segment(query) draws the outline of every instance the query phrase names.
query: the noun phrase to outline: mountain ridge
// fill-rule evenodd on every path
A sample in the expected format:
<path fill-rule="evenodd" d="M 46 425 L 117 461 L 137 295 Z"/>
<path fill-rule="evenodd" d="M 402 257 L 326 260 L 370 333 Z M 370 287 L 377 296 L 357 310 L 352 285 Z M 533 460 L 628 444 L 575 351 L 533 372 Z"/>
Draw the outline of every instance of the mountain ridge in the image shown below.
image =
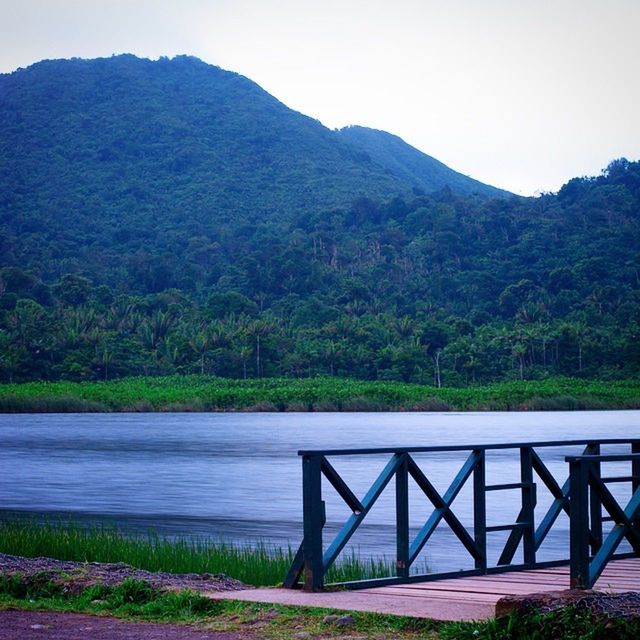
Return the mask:
<path fill-rule="evenodd" d="M 350 125 L 336 131 L 351 143 L 367 152 L 371 158 L 400 177 L 411 183 L 414 188 L 426 193 L 448 187 L 454 191 L 465 194 L 481 193 L 507 197 L 514 194 L 480 182 L 452 169 L 435 158 L 415 148 L 399 136 L 383 130 L 355 125 Z M 487 191 L 488 186 L 494 191 Z"/>
<path fill-rule="evenodd" d="M 384 161 L 380 154 L 364 150 L 346 136 L 323 126 L 318 120 L 292 110 L 249 79 L 187 55 L 153 61 L 126 54 L 112 58 L 48 60 L 0 77 L 0 159 L 5 184 L 23 185 L 32 197 L 47 201 L 49 207 L 62 213 L 58 195 L 45 184 L 56 186 L 72 200 L 63 205 L 83 209 L 87 190 L 100 195 L 93 203 L 102 207 L 100 213 L 112 217 L 116 209 L 147 209 L 152 198 L 156 210 L 170 216 L 178 209 L 184 215 L 239 215 L 252 219 L 274 215 L 288 215 L 300 209 L 325 210 L 344 205 L 361 196 L 376 198 L 410 194 L 416 180 L 408 180 L 400 162 Z M 467 178 L 466 193 L 475 190 L 486 196 L 502 195 L 500 191 Z M 419 181 L 419 188 L 432 192 L 444 186 L 442 181 L 430 186 L 425 178 Z M 66 164 L 51 172 L 50 154 Z M 459 174 L 449 169 L 454 189 L 458 189 Z M 10 186 L 0 197 L 0 201 L 11 199 Z M 76 186 L 86 192 L 74 198 Z M 420 159 L 424 154 L 408 146 Z M 187 189 L 184 184 L 185 175 L 191 182 Z M 29 180 L 37 173 L 43 180 Z"/>

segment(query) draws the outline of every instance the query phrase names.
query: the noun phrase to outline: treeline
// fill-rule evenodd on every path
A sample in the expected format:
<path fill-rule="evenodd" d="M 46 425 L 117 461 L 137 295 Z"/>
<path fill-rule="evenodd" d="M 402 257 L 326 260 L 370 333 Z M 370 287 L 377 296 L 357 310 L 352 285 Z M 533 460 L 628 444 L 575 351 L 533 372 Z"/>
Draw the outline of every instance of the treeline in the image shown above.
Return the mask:
<path fill-rule="evenodd" d="M 70 379 L 105 380 L 121 376 L 202 373 L 235 378 L 337 376 L 455 386 L 511 379 L 533 379 L 556 375 L 609 379 L 637 377 L 640 370 L 640 165 L 622 160 L 612 163 L 600 177 L 573 179 L 554 196 L 489 200 L 443 192 L 382 202 L 360 199 L 348 208 L 317 214 L 301 212 L 294 220 L 244 224 L 180 220 L 154 235 L 154 218 L 148 217 L 138 232 L 148 240 L 142 245 L 125 227 L 107 232 L 101 226 L 75 226 L 73 242 L 51 237 L 45 224 L 2 237 L 4 266 L 0 271 L 0 375 L 3 381 Z"/>
<path fill-rule="evenodd" d="M 552 375 L 614 378 L 638 375 L 637 326 L 617 330 L 613 318 L 606 316 L 596 326 L 584 312 L 561 320 L 494 322 L 475 327 L 463 317 L 433 314 L 399 318 L 388 312 L 355 316 L 348 313 L 336 313 L 336 319 L 313 326 L 296 325 L 296 316 L 288 319 L 270 310 L 253 314 L 229 312 L 220 317 L 212 308 L 238 305 L 251 307 L 250 301 L 237 293 L 214 294 L 209 304 L 199 305 L 186 301 L 178 291 L 141 297 L 121 296 L 108 305 L 91 298 L 83 305 L 46 307 L 30 299 L 19 299 L 13 309 L 5 312 L 0 342 L 2 379 L 9 382 L 36 379 L 104 380 L 129 375 L 164 375 L 174 373 L 204 373 L 236 378 L 282 376 L 307 377 L 323 374 L 374 380 L 393 380 L 452 386 L 499 380 L 540 378 Z"/>

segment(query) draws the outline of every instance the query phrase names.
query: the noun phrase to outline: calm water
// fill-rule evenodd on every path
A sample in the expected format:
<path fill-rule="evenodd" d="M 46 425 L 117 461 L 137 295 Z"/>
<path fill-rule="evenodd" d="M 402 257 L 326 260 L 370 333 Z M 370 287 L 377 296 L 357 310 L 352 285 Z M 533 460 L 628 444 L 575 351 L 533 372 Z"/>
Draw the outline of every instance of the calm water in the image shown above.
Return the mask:
<path fill-rule="evenodd" d="M 130 531 L 152 528 L 168 535 L 191 535 L 250 541 L 260 540 L 297 546 L 301 538 L 301 464 L 296 452 L 300 449 L 471 444 L 569 439 L 640 437 L 640 411 L 530 413 L 272 414 L 96 414 L 0 415 L 0 516 L 19 513 L 73 516 L 75 520 L 114 523 Z M 368 525 L 354 537 L 354 545 L 362 554 L 395 554 L 393 484 L 367 518 Z M 331 461 L 360 496 L 384 466 L 387 456 L 335 458 Z M 425 551 L 425 559 L 436 569 L 468 567 L 465 553 L 442 524 Z M 462 454 L 420 456 L 422 468 L 440 491 L 444 491 L 465 459 Z M 490 454 L 487 461 L 487 483 L 519 481 L 519 463 L 514 450 Z M 488 516 L 491 525 L 515 522 L 519 495 L 517 491 L 489 493 Z M 542 549 L 547 558 L 567 556 L 567 521 L 561 516 L 557 529 Z M 327 538 L 348 514 L 328 486 L 325 490 L 328 513 Z M 576 448 L 544 451 L 543 458 L 562 484 L 567 474 L 564 454 L 578 452 Z M 417 530 L 430 511 L 416 489 L 411 494 L 411 525 Z M 464 489 L 454 504 L 454 511 L 465 524 L 471 520 L 471 491 Z M 496 556 L 505 534 L 489 534 L 489 551 Z M 549 504 L 550 498 L 538 482 L 538 505 Z M 606 475 L 617 474 L 613 464 Z M 627 451 L 613 447 L 606 452 Z"/>

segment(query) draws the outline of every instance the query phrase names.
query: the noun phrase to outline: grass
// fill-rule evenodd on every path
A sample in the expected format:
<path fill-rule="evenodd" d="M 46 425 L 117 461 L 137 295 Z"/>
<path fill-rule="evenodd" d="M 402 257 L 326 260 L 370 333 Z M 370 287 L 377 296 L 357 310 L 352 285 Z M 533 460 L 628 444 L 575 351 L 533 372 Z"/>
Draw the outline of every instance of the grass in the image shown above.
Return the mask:
<path fill-rule="evenodd" d="M 253 545 L 235 545 L 223 542 L 185 538 L 167 539 L 152 533 L 145 535 L 127 535 L 115 528 L 81 527 L 73 523 L 56 522 L 40 524 L 32 521 L 7 521 L 0 523 L 0 552 L 27 557 L 44 557 L 83 562 L 123 562 L 135 568 L 172 573 L 221 573 L 255 586 L 273 586 L 281 583 L 293 560 L 294 551 L 261 543 Z M 340 582 L 392 575 L 395 563 L 383 558 L 361 559 L 354 553 L 344 557 L 329 573 L 327 582 Z"/>
<path fill-rule="evenodd" d="M 640 621 L 594 616 L 573 606 L 550 614 L 513 614 L 497 620 L 467 623 L 441 623 L 430 620 L 372 613 L 348 612 L 354 622 L 347 627 L 339 627 L 324 618 L 331 610 L 234 601 L 210 600 L 190 591 L 172 592 L 159 591 L 144 581 L 129 579 L 116 586 L 95 585 L 78 592 L 65 588 L 64 580 L 53 581 L 46 573 L 27 578 L 0 575 L 0 609 L 49 610 L 109 615 L 130 619 L 193 624 L 210 631 L 234 632 L 246 637 L 256 636 L 284 640 L 305 637 L 342 638 L 347 637 L 353 640 L 376 638 L 396 638 L 400 640 L 558 640 L 634 640 L 640 637 Z"/>
<path fill-rule="evenodd" d="M 556 377 L 543 380 L 505 382 L 466 388 L 438 388 L 398 382 L 365 381 L 325 377 L 303 379 L 275 378 L 236 380 L 197 375 L 181 376 L 176 375 L 164 377 L 135 377 L 103 382 L 34 382 L 0 385 L 0 412 L 157 411 L 369 411 L 396 410 L 434 411 L 503 410 L 555 410 L 640 408 L 640 381 L 601 381 Z"/>
<path fill-rule="evenodd" d="M 335 612 L 327 609 L 305 608 L 268 604 L 221 600 L 211 600 L 193 592 L 185 591 L 171 593 L 159 591 L 144 581 L 129 579 L 116 586 L 95 585 L 77 593 L 64 589 L 64 582 L 55 582 L 43 574 L 26 580 L 18 576 L 0 576 L 0 609 L 49 610 L 109 615 L 136 620 L 197 624 L 200 628 L 212 631 L 239 632 L 244 637 L 254 636 L 287 639 L 303 636 L 345 637 L 344 629 L 325 622 L 325 616 Z M 371 613 L 353 613 L 354 626 L 348 628 L 350 638 L 391 637 L 438 637 L 431 634 L 438 626 L 437 622 Z"/>
<path fill-rule="evenodd" d="M 439 636 L 444 640 L 603 640 L 637 640 L 640 636 L 640 619 L 626 619 L 606 616 L 597 616 L 576 606 L 568 606 L 557 611 L 543 614 L 538 612 L 522 613 L 514 613 L 499 619 L 490 620 L 483 623 L 448 623 Z"/>
<path fill-rule="evenodd" d="M 63 580 L 53 580 L 45 573 L 41 573 L 24 580 L 20 575 L 0 575 L 0 607 L 6 608 L 10 605 L 18 603 L 23 605 L 19 608 L 46 610 L 81 611 L 93 613 L 108 613 L 122 617 L 136 617 L 147 620 L 155 620 L 179 622 L 190 622 L 208 615 L 216 615 L 225 607 L 223 602 L 205 598 L 196 593 L 186 590 L 178 592 L 161 592 L 145 581 L 128 578 L 118 585 L 112 586 L 99 584 L 85 588 L 79 593 L 66 589 Z"/>

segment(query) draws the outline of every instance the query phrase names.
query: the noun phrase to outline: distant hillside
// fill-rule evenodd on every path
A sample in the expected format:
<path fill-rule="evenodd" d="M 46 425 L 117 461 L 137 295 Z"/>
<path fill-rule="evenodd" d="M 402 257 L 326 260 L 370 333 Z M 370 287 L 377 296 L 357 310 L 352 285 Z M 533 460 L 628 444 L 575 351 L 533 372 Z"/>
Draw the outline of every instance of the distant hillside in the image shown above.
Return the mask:
<path fill-rule="evenodd" d="M 67 235 L 71 226 L 102 228 L 116 226 L 121 234 L 136 234 L 151 217 L 159 231 L 179 221 L 204 224 L 232 219 L 238 222 L 290 218 L 302 211 L 313 213 L 347 205 L 360 195 L 377 198 L 410 193 L 417 180 L 394 168 L 406 165 L 407 148 L 397 161 L 362 149 L 356 141 L 286 107 L 247 78 L 184 56 L 154 62 L 126 55 L 102 59 L 45 61 L 0 77 L 0 216 L 29 229 L 45 224 L 53 233 Z M 495 194 L 494 190 L 452 173 L 451 189 Z M 421 190 L 434 191 L 443 186 L 442 175 L 431 183 L 425 170 L 418 179 Z"/>
<path fill-rule="evenodd" d="M 383 131 L 357 126 L 351 126 L 339 130 L 340 136 L 355 147 L 365 151 L 374 162 L 382 166 L 392 174 L 417 189 L 426 193 L 447 187 L 455 192 L 465 194 L 477 194 L 489 196 L 510 196 L 508 192 L 484 184 L 457 172 L 435 159 L 415 149 L 399 137 Z"/>

